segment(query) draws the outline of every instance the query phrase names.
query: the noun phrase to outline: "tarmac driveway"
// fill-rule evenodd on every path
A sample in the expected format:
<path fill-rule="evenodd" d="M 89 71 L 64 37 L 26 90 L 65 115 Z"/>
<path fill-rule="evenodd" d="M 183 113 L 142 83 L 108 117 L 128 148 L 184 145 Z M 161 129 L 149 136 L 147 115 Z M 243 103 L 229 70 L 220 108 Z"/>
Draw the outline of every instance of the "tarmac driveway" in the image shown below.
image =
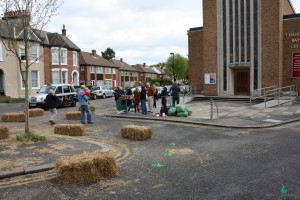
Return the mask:
<path fill-rule="evenodd" d="M 118 147 L 122 152 L 118 159 L 121 174 L 115 179 L 96 182 L 64 186 L 58 184 L 53 171 L 1 180 L 0 185 L 0 199 L 140 199 L 253 199 L 300 199 L 300 149 L 299 145 L 300 137 L 299 131 L 300 123 L 269 129 L 254 130 L 246 129 L 232 129 L 179 125 L 155 122 L 129 121 L 98 117 L 94 117 L 95 125 L 86 126 L 87 138 L 109 145 Z M 135 142 L 124 139 L 119 136 L 119 130 L 122 125 L 131 123 L 138 125 L 151 125 L 154 130 L 154 136 L 152 140 L 141 142 Z M 281 194 L 282 183 L 286 186 L 288 193 Z M 104 130 L 107 134 L 98 134 L 97 129 Z M 154 168 L 153 163 L 159 163 L 162 167 Z"/>

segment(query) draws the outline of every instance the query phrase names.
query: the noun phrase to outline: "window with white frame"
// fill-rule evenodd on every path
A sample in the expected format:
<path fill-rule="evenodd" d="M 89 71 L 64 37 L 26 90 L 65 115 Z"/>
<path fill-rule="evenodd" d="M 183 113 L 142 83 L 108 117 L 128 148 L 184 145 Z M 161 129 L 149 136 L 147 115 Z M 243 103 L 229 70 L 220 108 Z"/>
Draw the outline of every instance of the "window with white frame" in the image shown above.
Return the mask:
<path fill-rule="evenodd" d="M 121 71 L 121 75 L 123 76 L 124 75 L 124 71 Z"/>
<path fill-rule="evenodd" d="M 58 65 L 59 63 L 59 54 L 58 50 L 60 50 L 56 47 L 52 47 L 51 50 L 52 54 L 51 52 L 52 58 L 52 65 Z"/>
<path fill-rule="evenodd" d="M 142 74 L 141 72 L 141 76 L 144 76 L 143 72 Z"/>
<path fill-rule="evenodd" d="M 62 48 L 60 50 L 60 59 L 61 65 L 67 65 L 67 50 L 68 49 Z"/>
<path fill-rule="evenodd" d="M 76 67 L 77 67 L 77 52 L 75 51 L 73 51 L 73 66 Z"/>
<path fill-rule="evenodd" d="M 85 70 L 84 66 L 81 66 L 80 69 L 81 71 L 85 71 Z"/>
<path fill-rule="evenodd" d="M 61 83 L 66 84 L 68 83 L 68 71 L 66 70 L 61 70 Z"/>
<path fill-rule="evenodd" d="M 114 75 L 115 73 L 116 75 L 116 69 L 114 67 L 112 71 Z"/>
<path fill-rule="evenodd" d="M 52 83 L 55 84 L 59 84 L 60 83 L 59 79 L 60 75 L 60 71 L 57 69 L 58 70 L 53 70 L 52 73 Z"/>
<path fill-rule="evenodd" d="M 22 61 L 25 61 L 26 57 L 25 59 L 25 46 L 24 45 L 20 45 L 19 47 L 20 51 L 20 56 Z"/>
<path fill-rule="evenodd" d="M 95 66 L 91 66 L 90 69 L 90 73 L 94 73 L 95 72 L 94 67 Z"/>
<path fill-rule="evenodd" d="M 35 70 L 31 71 L 31 78 L 32 82 L 30 83 L 32 83 L 31 87 L 34 89 L 40 88 L 39 87 L 39 71 Z"/>
<path fill-rule="evenodd" d="M 2 43 L 0 41 L 0 61 L 3 61 L 3 54 Z"/>
<path fill-rule="evenodd" d="M 101 67 L 97 67 L 97 74 L 103 74 L 103 68 Z"/>
<path fill-rule="evenodd" d="M 92 86 L 94 86 L 95 80 L 92 80 L 90 81 Z"/>
<path fill-rule="evenodd" d="M 38 46 L 36 45 L 32 45 L 30 48 L 30 52 L 31 56 L 30 54 L 30 60 L 33 62 L 37 62 L 38 64 L 38 56 L 39 58 L 38 51 Z"/>
<path fill-rule="evenodd" d="M 106 68 L 106 74 L 111 74 L 111 68 Z"/>
<path fill-rule="evenodd" d="M 23 79 L 24 78 L 25 80 L 26 72 L 27 71 L 22 71 L 21 80 L 21 88 L 24 89 L 25 89 L 25 85 Z"/>

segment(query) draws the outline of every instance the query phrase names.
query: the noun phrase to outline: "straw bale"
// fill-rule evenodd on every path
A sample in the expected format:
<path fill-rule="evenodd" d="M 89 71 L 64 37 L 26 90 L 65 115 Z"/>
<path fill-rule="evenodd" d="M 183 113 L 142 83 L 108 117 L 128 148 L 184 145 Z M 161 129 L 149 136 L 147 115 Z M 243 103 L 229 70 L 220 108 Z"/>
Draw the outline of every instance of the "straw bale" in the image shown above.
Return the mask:
<path fill-rule="evenodd" d="M 60 125 L 55 125 L 54 129 L 54 133 L 57 134 L 61 135 L 76 136 L 81 136 L 85 135 L 85 133 L 84 126 L 81 124 L 58 124 Z"/>
<path fill-rule="evenodd" d="M 69 184 L 99 180 L 103 179 L 107 179 L 115 177 L 118 175 L 118 167 L 115 158 L 111 154 L 107 153 L 102 153 L 98 151 L 93 152 L 78 154 L 70 156 L 63 156 L 56 160 L 56 176 L 59 183 L 64 184 Z"/>
<path fill-rule="evenodd" d="M 95 112 L 96 109 L 93 105 L 89 105 L 89 110 L 90 108 L 91 112 Z M 78 111 L 81 111 L 81 107 L 79 107 Z"/>
<path fill-rule="evenodd" d="M 69 120 L 80 120 L 81 114 L 81 112 L 67 112 L 66 115 L 66 119 Z"/>
<path fill-rule="evenodd" d="M 2 121 L 5 122 L 24 122 L 25 120 L 25 113 L 5 113 L 3 114 L 2 115 Z"/>
<path fill-rule="evenodd" d="M 45 112 L 44 111 L 43 109 L 39 108 L 35 108 L 33 109 L 29 109 L 29 117 L 43 116 Z"/>
<path fill-rule="evenodd" d="M 144 140 L 151 139 L 153 132 L 152 128 L 150 127 L 142 126 L 130 125 L 126 125 L 121 128 L 121 133 L 122 137 L 138 141 L 142 141 Z"/>
<path fill-rule="evenodd" d="M 0 139 L 5 139 L 9 137 L 9 131 L 8 127 L 1 125 L 0 128 Z"/>

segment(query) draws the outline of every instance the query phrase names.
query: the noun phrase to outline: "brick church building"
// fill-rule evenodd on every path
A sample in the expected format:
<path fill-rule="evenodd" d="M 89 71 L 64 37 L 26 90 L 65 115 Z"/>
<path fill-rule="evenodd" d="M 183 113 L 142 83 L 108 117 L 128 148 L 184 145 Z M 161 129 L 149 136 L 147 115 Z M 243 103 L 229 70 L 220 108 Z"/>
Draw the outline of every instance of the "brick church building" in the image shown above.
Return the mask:
<path fill-rule="evenodd" d="M 211 96 L 250 96 L 250 91 L 271 86 L 286 87 L 284 86 L 295 85 L 300 89 L 300 14 L 295 13 L 292 3 L 288 0 L 203 0 L 203 27 L 191 28 L 188 32 L 189 58 L 189 82 L 195 92 Z"/>

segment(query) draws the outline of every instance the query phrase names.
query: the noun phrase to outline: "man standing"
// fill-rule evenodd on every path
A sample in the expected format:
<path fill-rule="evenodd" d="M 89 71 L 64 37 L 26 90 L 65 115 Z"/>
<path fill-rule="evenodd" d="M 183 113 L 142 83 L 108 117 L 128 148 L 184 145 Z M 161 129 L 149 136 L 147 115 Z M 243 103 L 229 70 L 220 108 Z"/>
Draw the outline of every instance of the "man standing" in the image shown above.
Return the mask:
<path fill-rule="evenodd" d="M 167 96 L 167 89 L 165 85 L 165 84 L 162 85 L 163 87 L 161 94 L 161 99 L 162 103 L 163 111 L 164 112 L 166 113 L 167 109 L 167 104 L 166 106 L 167 102 L 166 100 Z"/>
<path fill-rule="evenodd" d="M 57 96 L 55 94 L 54 90 L 50 89 L 48 95 L 46 97 L 46 105 L 49 110 L 51 114 L 50 120 L 49 121 L 51 125 L 55 124 L 54 119 L 54 118 L 57 114 L 57 109 L 56 111 L 57 103 Z"/>
<path fill-rule="evenodd" d="M 170 88 L 172 99 L 172 106 L 175 107 L 175 101 L 176 101 L 178 105 L 179 103 L 180 87 L 176 84 L 178 83 L 174 83 L 172 87 Z"/>
<path fill-rule="evenodd" d="M 78 95 L 79 103 L 81 107 L 81 116 L 80 120 L 82 124 L 85 124 L 85 111 L 87 114 L 87 123 L 89 124 L 93 124 L 93 122 L 91 120 L 91 112 L 88 106 L 88 99 L 89 101 L 88 95 L 84 95 L 86 94 L 87 87 L 84 85 L 82 85 Z"/>
<path fill-rule="evenodd" d="M 148 105 L 148 111 L 152 113 L 153 111 L 153 105 L 154 99 L 155 89 L 153 85 L 151 84 L 150 86 L 150 83 L 147 83 L 147 91 L 148 99 L 147 97 Z"/>
<path fill-rule="evenodd" d="M 145 87 L 143 84 L 141 87 L 140 97 L 141 105 L 142 114 L 147 114 L 146 99 L 146 92 L 147 92 Z"/>

